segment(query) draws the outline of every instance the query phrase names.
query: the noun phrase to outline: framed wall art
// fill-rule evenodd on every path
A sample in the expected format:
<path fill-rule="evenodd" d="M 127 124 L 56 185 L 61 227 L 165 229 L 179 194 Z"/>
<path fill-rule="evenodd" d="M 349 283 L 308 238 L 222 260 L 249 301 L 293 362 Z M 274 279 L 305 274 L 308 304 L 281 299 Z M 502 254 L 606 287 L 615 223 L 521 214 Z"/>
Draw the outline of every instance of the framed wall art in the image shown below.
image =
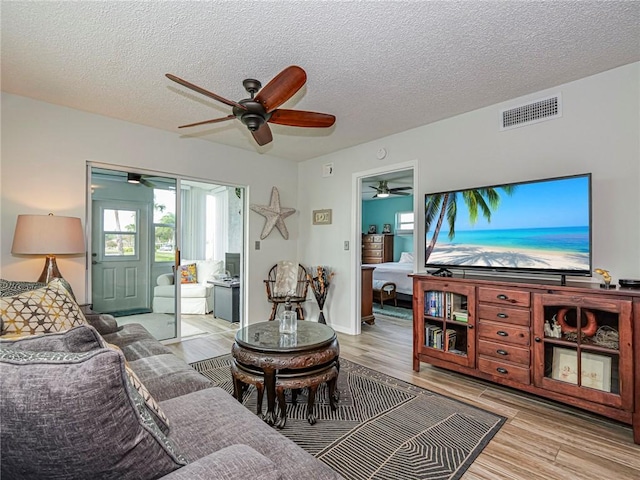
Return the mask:
<path fill-rule="evenodd" d="M 327 225 L 332 223 L 332 209 L 325 209 L 321 210 L 313 210 L 313 225 Z"/>

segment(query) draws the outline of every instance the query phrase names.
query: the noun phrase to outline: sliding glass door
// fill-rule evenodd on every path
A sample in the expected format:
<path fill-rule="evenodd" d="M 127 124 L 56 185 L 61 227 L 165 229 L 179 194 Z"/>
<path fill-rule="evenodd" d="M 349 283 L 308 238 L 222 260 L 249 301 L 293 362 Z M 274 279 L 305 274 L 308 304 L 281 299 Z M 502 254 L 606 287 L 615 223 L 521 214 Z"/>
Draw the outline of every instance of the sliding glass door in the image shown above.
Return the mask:
<path fill-rule="evenodd" d="M 160 341 L 208 333 L 213 329 L 214 316 L 229 322 L 241 320 L 242 295 L 230 304 L 226 296 L 233 287 L 243 294 L 242 262 L 244 249 L 244 188 L 150 174 L 128 172 L 101 166 L 89 166 L 90 187 L 91 264 L 90 279 L 91 302 L 93 311 L 115 315 L 120 324 L 141 323 Z M 216 309 L 214 299 L 217 294 L 221 298 Z"/>

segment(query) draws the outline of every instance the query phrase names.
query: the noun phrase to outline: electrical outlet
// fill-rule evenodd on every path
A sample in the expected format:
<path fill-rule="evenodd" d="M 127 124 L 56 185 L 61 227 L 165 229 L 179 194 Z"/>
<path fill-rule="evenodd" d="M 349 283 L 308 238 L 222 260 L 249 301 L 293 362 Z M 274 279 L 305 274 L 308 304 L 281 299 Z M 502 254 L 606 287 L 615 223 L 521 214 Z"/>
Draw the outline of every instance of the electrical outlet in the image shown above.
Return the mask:
<path fill-rule="evenodd" d="M 260 241 L 255 241 L 255 250 L 260 250 Z"/>
<path fill-rule="evenodd" d="M 349 241 L 344 241 L 344 250 L 349 250 Z"/>

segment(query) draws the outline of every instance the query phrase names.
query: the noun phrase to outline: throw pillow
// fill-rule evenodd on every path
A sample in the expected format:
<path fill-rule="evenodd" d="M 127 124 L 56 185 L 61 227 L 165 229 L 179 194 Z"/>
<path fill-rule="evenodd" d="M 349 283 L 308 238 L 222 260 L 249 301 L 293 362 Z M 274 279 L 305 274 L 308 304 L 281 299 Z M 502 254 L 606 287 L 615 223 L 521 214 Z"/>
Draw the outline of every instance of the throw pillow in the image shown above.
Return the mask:
<path fill-rule="evenodd" d="M 277 268 L 274 287 L 274 296 L 284 297 L 290 295 L 292 296 L 296 294 L 298 279 L 299 264 L 291 261 L 281 261 L 277 263 Z"/>
<path fill-rule="evenodd" d="M 119 353 L 103 348 L 81 353 L 55 352 L 38 352 L 0 348 L 0 417 L 3 421 L 0 437 L 2 445 L 2 476 L 9 478 L 36 479 L 47 478 L 113 478 L 124 479 L 159 478 L 187 463 L 184 457 L 178 453 L 173 442 L 162 433 L 153 420 L 137 390 L 131 386 L 125 373 L 124 360 Z"/>
<path fill-rule="evenodd" d="M 138 392 L 144 401 L 155 422 L 165 435 L 169 433 L 169 420 L 164 412 L 134 371 L 130 366 L 127 360 L 125 358 L 125 371 L 131 384 Z M 122 353 L 121 349 L 116 345 L 105 342 L 106 347 Z"/>
<path fill-rule="evenodd" d="M 61 333 L 55 333 L 44 335 L 35 335 L 13 339 L 0 339 L 0 348 L 7 348 L 19 350 L 81 353 L 104 347 L 104 341 L 95 329 L 88 325 L 81 325 Z"/>
<path fill-rule="evenodd" d="M 35 282 L 13 281 L 6 280 L 4 279 L 0 279 L 0 297 L 10 296 L 19 294 L 24 292 L 41 288 L 46 286 L 46 283 Z"/>
<path fill-rule="evenodd" d="M 56 279 L 45 286 L 36 290 L 27 291 L 19 294 L 0 298 L 0 318 L 2 322 L 2 328 L 1 335 L 15 337 L 65 331 L 74 326 L 85 324 L 86 320 L 78 305 L 70 296 L 63 283 Z"/>
<path fill-rule="evenodd" d="M 197 276 L 196 263 L 192 263 L 194 264 L 182 265 L 179 268 L 181 283 L 184 284 L 197 283 Z"/>
<path fill-rule="evenodd" d="M 402 252 L 399 261 L 399 263 L 412 263 L 414 262 L 414 258 L 413 253 L 409 252 Z"/>

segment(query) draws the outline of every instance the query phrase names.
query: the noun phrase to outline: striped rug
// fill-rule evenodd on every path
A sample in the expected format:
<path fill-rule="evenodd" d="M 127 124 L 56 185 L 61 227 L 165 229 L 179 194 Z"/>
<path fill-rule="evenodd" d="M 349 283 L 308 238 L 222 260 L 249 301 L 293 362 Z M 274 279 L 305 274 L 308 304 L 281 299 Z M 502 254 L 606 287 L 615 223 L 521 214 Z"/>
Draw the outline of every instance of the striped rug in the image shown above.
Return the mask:
<path fill-rule="evenodd" d="M 418 480 L 429 479 L 448 480 L 459 479 L 504 423 L 505 418 L 468 405 L 394 378 L 342 358 L 338 384 L 340 399 L 337 411 L 331 411 L 327 398 L 326 386 L 320 386 L 316 398 L 317 424 L 311 426 L 306 419 L 306 395 L 300 394 L 296 406 L 288 402 L 286 427 L 280 431 L 310 453 L 330 466 L 349 480 L 375 479 L 380 480 Z M 231 393 L 233 389 L 229 366 L 230 354 L 191 364 L 195 369 Z M 255 413 L 256 396 L 254 391 L 245 398 L 245 406 Z M 263 404 L 266 409 L 266 395 Z"/>

